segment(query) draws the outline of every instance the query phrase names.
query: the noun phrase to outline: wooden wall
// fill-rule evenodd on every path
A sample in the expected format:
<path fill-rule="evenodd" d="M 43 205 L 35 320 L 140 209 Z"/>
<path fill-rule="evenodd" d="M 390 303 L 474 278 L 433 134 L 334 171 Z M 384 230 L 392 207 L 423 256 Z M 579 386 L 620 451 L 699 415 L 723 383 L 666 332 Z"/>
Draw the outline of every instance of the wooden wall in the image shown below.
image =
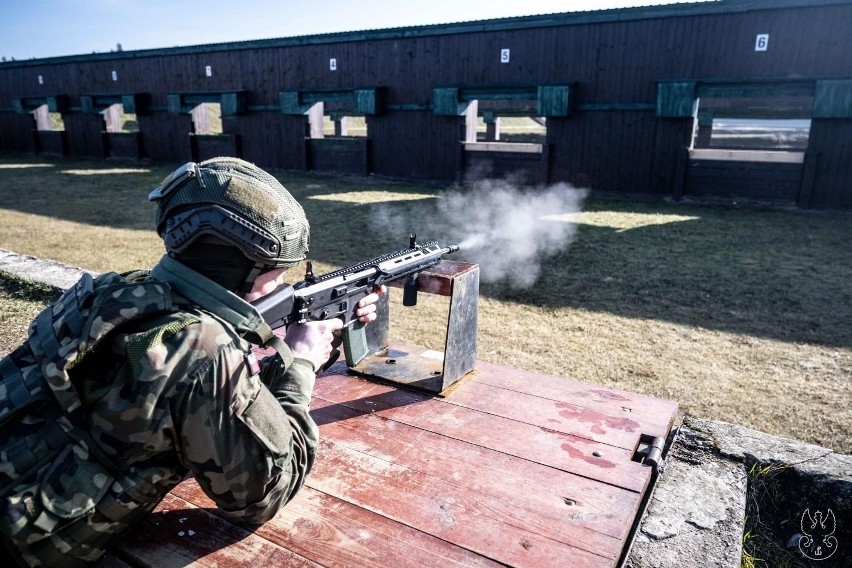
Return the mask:
<path fill-rule="evenodd" d="M 246 105 L 235 115 L 222 117 L 224 133 L 237 136 L 242 157 L 269 168 L 299 169 L 309 166 L 303 116 L 282 113 L 280 92 L 290 90 L 317 92 L 326 89 L 382 88 L 383 99 L 380 111 L 367 117 L 369 133 L 368 170 L 382 176 L 442 180 L 457 180 L 464 163 L 460 143 L 464 117 L 434 114 L 433 88 L 451 86 L 571 85 L 572 114 L 548 119 L 549 179 L 610 191 L 673 194 L 682 173 L 679 157 L 690 142 L 692 118 L 662 118 L 655 112 L 659 81 L 826 79 L 852 77 L 852 0 L 722 0 L 715 2 L 556 15 L 203 46 L 65 57 L 0 64 L 0 151 L 33 151 L 30 117 L 15 112 L 15 99 L 68 96 L 65 118 L 69 155 L 103 156 L 101 115 L 82 113 L 81 96 L 97 94 L 145 94 L 148 109 L 138 117 L 146 158 L 176 164 L 191 159 L 191 120 L 186 112 L 169 112 L 169 94 L 245 91 Z M 852 117 L 814 120 L 809 151 L 818 153 L 811 204 L 817 207 L 851 207 Z M 755 51 L 756 34 L 770 34 L 768 51 Z M 500 62 L 502 49 L 511 49 L 509 63 Z"/>
<path fill-rule="evenodd" d="M 816 160 L 816 177 L 810 203 L 812 207 L 823 208 L 833 207 L 844 208 L 852 208 L 852 118 L 843 120 L 813 120 L 809 147 Z"/>

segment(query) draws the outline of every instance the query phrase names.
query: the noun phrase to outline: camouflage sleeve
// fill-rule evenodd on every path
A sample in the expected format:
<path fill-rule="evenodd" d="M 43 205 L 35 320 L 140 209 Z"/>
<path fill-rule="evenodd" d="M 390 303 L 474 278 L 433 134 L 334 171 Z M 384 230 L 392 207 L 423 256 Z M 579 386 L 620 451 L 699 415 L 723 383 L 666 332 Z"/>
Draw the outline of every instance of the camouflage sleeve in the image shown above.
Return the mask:
<path fill-rule="evenodd" d="M 285 371 L 273 360 L 266 361 L 262 374 L 252 354 L 243 351 L 240 345 L 233 343 L 221 347 L 215 359 L 208 359 L 208 365 L 199 365 L 189 383 L 183 407 L 180 441 L 182 458 L 200 485 L 224 512 L 245 523 L 261 524 L 271 519 L 300 489 L 313 463 L 318 437 L 318 429 L 309 414 L 308 406 L 315 378 L 310 362 L 298 359 Z"/>

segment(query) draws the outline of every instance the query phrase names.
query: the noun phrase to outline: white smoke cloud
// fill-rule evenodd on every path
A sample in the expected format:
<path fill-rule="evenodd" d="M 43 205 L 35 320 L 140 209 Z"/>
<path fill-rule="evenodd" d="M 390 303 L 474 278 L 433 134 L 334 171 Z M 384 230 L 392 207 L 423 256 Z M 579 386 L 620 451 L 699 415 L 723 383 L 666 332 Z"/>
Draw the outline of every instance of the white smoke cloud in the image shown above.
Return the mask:
<path fill-rule="evenodd" d="M 417 231 L 423 238 L 438 239 L 444 244 L 457 243 L 461 246 L 458 256 L 480 265 L 480 275 L 483 282 L 505 282 L 514 287 L 530 287 L 540 275 L 542 263 L 569 246 L 576 231 L 576 224 L 572 220 L 581 209 L 587 192 L 562 183 L 540 188 L 522 187 L 510 180 L 485 179 L 471 183 L 465 187 L 440 194 L 437 203 L 437 215 L 435 220 L 409 219 L 403 213 L 385 208 L 378 208 L 376 220 L 381 226 L 397 231 Z"/>

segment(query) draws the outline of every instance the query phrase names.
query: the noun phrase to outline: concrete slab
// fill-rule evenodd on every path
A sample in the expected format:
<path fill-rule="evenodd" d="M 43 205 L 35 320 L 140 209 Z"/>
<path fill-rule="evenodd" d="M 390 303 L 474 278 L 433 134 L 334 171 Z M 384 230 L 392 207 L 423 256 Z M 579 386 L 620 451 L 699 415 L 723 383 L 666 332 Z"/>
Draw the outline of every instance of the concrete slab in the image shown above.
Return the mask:
<path fill-rule="evenodd" d="M 693 565 L 738 568 L 740 564 L 747 483 L 747 477 L 742 463 L 718 453 L 711 437 L 686 425 L 680 425 L 658 479 L 656 487 L 635 539 L 631 553 L 626 565 L 632 568 L 655 568 Z"/>
<path fill-rule="evenodd" d="M 697 565 L 704 567 L 739 567 L 741 563 L 743 534 L 747 505 L 753 516 L 760 513 L 758 545 L 775 551 L 800 565 L 852 566 L 852 456 L 836 453 L 827 448 L 770 435 L 737 425 L 687 416 L 675 433 L 645 515 L 642 519 L 625 566 L 633 568 L 661 568 Z M 809 529 L 804 521 L 827 521 L 823 528 Z"/>
<path fill-rule="evenodd" d="M 0 249 L 0 271 L 5 272 L 37 282 L 55 287 L 64 290 L 78 281 L 83 272 L 95 273 L 79 268 L 70 266 L 51 260 L 44 260 L 34 257 L 20 254 L 4 249 Z"/>

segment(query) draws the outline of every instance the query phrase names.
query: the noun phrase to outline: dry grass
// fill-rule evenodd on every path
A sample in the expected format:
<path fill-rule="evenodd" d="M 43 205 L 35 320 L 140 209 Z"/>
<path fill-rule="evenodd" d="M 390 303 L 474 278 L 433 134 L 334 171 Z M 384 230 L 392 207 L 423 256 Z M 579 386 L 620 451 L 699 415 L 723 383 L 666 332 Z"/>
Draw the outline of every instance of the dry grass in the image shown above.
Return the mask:
<path fill-rule="evenodd" d="M 572 247 L 548 259 L 534 288 L 514 289 L 503 283 L 482 285 L 478 357 L 489 361 L 676 400 L 684 413 L 722 420 L 852 453 L 852 246 L 852 214 L 693 204 L 594 196 L 576 219 L 580 227 Z M 162 253 L 162 245 L 152 230 L 153 207 L 145 201 L 148 192 L 172 168 L 7 156 L 0 159 L 0 247 L 96 270 L 125 270 L 154 264 Z M 441 186 L 285 173 L 277 175 L 304 205 L 314 227 L 311 253 L 321 271 L 404 246 L 406 237 L 374 224 L 373 213 L 379 205 L 416 223 L 433 215 Z M 405 311 L 393 300 L 392 337 L 440 349 L 444 300 L 423 297 L 416 311 Z M 4 308 L 1 335 L 17 333 L 6 324 L 9 308 Z M 425 234 L 421 235 L 451 242 L 453 234 Z"/>
<path fill-rule="evenodd" d="M 59 292 L 50 287 L 26 281 L 0 272 L 0 354 L 4 354 L 16 348 L 22 338 L 26 336 L 28 328 L 32 320 L 39 312 L 44 304 L 58 298 Z"/>

